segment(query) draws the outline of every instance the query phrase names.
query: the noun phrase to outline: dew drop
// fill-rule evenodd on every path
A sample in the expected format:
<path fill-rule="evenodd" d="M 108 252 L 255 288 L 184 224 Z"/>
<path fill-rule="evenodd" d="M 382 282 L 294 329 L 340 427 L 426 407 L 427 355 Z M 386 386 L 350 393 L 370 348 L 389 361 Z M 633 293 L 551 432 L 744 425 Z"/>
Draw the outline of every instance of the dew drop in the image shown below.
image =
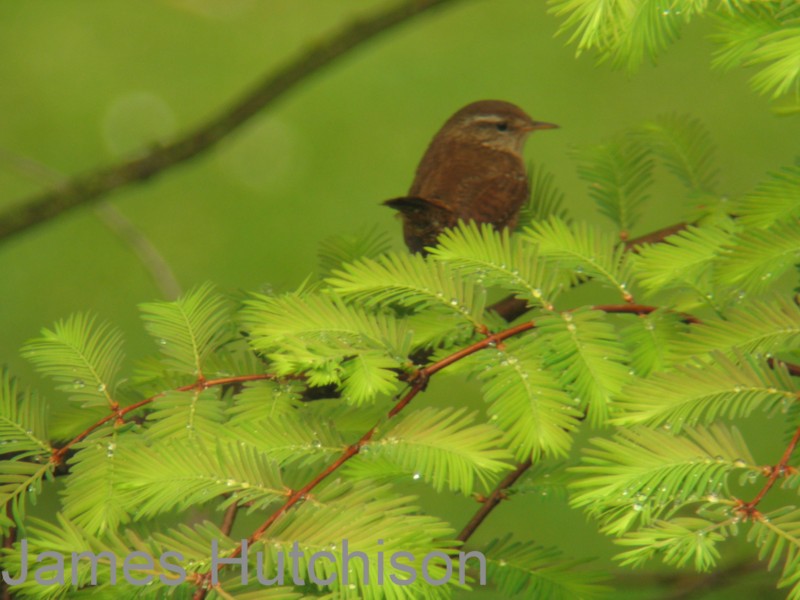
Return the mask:
<path fill-rule="evenodd" d="M 418 480 L 422 477 L 421 476 L 419 472 L 415 472 L 414 474 L 413 472 L 412 479 L 414 480 Z"/>
<path fill-rule="evenodd" d="M 86 386 L 85 382 L 81 379 L 77 378 L 75 379 L 74 379 L 72 383 L 74 389 L 82 389 Z"/>

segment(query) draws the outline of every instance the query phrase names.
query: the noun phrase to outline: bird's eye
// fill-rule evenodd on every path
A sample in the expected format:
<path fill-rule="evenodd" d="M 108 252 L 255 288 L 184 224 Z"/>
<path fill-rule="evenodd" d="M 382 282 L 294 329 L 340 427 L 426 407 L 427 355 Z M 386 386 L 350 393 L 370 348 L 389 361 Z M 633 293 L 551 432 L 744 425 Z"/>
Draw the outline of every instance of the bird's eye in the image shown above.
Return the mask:
<path fill-rule="evenodd" d="M 508 123 L 504 121 L 496 123 L 496 129 L 499 131 L 507 131 L 508 129 Z"/>

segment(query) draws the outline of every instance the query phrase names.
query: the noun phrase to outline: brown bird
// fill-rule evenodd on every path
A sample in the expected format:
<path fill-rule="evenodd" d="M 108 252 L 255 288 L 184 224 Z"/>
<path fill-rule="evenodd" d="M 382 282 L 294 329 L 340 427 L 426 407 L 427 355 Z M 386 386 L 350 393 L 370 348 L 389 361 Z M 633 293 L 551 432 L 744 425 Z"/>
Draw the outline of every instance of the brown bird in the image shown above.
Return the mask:
<path fill-rule="evenodd" d="M 554 124 L 535 121 L 516 105 L 504 101 L 486 100 L 469 104 L 454 114 L 435 135 L 417 168 L 415 178 L 407 196 L 388 200 L 383 203 L 399 211 L 403 218 L 405 243 L 412 252 L 424 252 L 424 247 L 434 245 L 439 234 L 446 228 L 454 227 L 459 220 L 493 224 L 498 229 L 515 226 L 520 209 L 529 197 L 529 185 L 522 153 L 526 138 L 533 130 L 556 128 Z"/>

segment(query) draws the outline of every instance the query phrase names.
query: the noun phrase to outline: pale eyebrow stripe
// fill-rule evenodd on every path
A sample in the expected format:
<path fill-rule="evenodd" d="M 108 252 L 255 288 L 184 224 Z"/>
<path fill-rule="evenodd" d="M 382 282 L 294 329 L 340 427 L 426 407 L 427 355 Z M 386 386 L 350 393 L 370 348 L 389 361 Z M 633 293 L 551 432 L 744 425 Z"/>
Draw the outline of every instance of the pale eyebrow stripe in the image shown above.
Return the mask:
<path fill-rule="evenodd" d="M 477 116 L 472 118 L 472 122 L 479 122 L 494 123 L 503 121 L 507 119 L 501 117 L 493 115 L 488 116 Z"/>

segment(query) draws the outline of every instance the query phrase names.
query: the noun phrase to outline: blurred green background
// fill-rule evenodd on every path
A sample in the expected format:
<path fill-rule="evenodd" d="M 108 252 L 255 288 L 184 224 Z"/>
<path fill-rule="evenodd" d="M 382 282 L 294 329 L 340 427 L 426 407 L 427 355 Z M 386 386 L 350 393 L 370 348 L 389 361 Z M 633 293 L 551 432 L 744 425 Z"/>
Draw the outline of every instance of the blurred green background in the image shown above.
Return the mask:
<path fill-rule="evenodd" d="M 572 148 L 599 143 L 617 131 L 668 112 L 689 113 L 704 121 L 718 147 L 721 189 L 734 196 L 749 190 L 769 169 L 792 163 L 798 154 L 800 119 L 773 116 L 768 101 L 748 89 L 748 71 L 713 72 L 708 23 L 693 23 L 655 66 L 646 65 L 633 75 L 596 65 L 589 55 L 577 59 L 565 36 L 554 37 L 559 24 L 540 0 L 469 0 L 427 13 L 370 41 L 298 87 L 207 154 L 106 198 L 157 247 L 185 289 L 208 280 L 226 290 L 293 289 L 315 270 L 318 244 L 331 234 L 360 232 L 373 227 L 389 232 L 400 249 L 400 222 L 379 202 L 405 193 L 429 139 L 452 112 L 474 99 L 495 98 L 517 102 L 535 118 L 560 124 L 562 129 L 535 134 L 527 144 L 526 157 L 553 172 L 573 214 L 600 221 L 568 153 Z M 64 178 L 144 152 L 154 144 L 188 131 L 228 105 L 269 70 L 353 19 L 388 6 L 384 0 L 239 0 L 42 0 L 0 4 L 0 207 L 10 206 Z M 90 206 L 0 243 L 0 361 L 37 387 L 44 388 L 17 354 L 20 345 L 48 324 L 75 311 L 91 310 L 125 330 L 130 362 L 155 350 L 140 326 L 136 304 L 162 295 L 129 245 L 114 234 Z M 489 519 L 477 539 L 488 539 L 492 527 L 522 531 L 545 544 L 559 544 L 574 556 L 608 555 L 615 549 L 581 515 L 556 502 L 511 502 Z M 680 220 L 689 206 L 676 187 L 664 186 L 652 199 L 635 236 Z M 479 402 L 473 386 L 444 379 L 433 384 L 427 402 Z M 427 503 L 460 527 L 476 506 L 470 500 L 428 496 Z M 780 444 L 764 444 L 766 463 Z"/>

